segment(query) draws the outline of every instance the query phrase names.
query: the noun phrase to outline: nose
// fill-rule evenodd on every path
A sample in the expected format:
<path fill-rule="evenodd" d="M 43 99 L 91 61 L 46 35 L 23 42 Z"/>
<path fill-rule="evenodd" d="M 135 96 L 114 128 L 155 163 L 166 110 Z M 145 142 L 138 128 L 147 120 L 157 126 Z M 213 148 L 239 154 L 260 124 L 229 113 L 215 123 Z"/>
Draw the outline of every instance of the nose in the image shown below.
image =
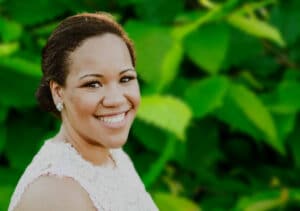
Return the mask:
<path fill-rule="evenodd" d="M 124 95 L 124 91 L 120 86 L 116 85 L 109 85 L 111 86 L 107 86 L 104 91 L 104 97 L 103 95 L 102 105 L 105 107 L 117 107 L 123 105 L 126 100 L 125 96 Z"/>

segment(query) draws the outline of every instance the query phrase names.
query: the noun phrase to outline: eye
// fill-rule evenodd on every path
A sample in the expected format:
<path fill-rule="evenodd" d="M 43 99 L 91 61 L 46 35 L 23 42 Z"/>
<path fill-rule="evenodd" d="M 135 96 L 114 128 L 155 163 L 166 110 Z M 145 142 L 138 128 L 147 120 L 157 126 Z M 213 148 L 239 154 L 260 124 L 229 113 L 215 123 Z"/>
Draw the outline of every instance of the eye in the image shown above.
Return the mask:
<path fill-rule="evenodd" d="M 136 77 L 134 76 L 125 76 L 121 78 L 120 81 L 122 83 L 126 83 L 132 80 L 136 79 Z"/>
<path fill-rule="evenodd" d="M 91 81 L 86 83 L 82 86 L 84 87 L 93 88 L 97 88 L 102 87 L 102 84 L 98 81 Z"/>

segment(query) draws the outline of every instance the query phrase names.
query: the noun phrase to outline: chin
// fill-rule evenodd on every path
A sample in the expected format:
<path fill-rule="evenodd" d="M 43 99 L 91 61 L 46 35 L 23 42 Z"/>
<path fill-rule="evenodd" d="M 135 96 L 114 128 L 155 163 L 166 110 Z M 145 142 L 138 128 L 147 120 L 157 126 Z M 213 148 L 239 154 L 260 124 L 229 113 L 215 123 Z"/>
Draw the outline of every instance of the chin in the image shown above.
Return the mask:
<path fill-rule="evenodd" d="M 128 141 L 126 140 L 122 141 L 115 141 L 109 144 L 108 148 L 114 149 L 123 147 L 126 143 Z"/>
<path fill-rule="evenodd" d="M 124 137 L 125 136 L 121 137 L 111 137 L 111 139 L 109 140 L 107 140 L 106 145 L 107 148 L 120 148 L 124 146 L 126 144 L 128 136 Z"/>

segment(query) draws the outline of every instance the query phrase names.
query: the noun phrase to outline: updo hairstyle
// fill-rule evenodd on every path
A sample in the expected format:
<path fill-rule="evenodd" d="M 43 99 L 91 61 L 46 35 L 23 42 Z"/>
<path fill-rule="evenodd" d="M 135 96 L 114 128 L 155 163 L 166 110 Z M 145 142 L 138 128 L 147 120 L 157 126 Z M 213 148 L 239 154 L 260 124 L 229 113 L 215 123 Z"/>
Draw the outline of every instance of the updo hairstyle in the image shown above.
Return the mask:
<path fill-rule="evenodd" d="M 84 13 L 68 17 L 60 23 L 50 36 L 42 52 L 42 78 L 39 86 L 36 92 L 36 98 L 41 108 L 46 111 L 54 113 L 56 117 L 61 117 L 55 106 L 50 89 L 49 82 L 52 80 L 58 83 L 59 85 L 64 86 L 65 84 L 69 69 L 69 59 L 70 53 L 80 46 L 86 39 L 106 33 L 112 33 L 120 37 L 126 44 L 130 54 L 133 66 L 135 67 L 135 50 L 133 44 L 122 27 L 115 21 L 111 15 L 102 12 L 100 13 Z"/>

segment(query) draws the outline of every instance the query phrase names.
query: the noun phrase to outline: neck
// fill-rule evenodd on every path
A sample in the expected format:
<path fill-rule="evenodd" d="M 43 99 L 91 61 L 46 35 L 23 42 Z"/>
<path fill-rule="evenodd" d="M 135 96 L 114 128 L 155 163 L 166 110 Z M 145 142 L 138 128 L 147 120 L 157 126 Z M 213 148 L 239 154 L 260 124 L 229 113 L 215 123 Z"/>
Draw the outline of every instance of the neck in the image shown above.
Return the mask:
<path fill-rule="evenodd" d="M 114 165 L 114 163 L 111 157 L 109 149 L 105 147 L 98 144 L 93 143 L 76 133 L 70 128 L 70 129 L 66 126 L 62 124 L 60 130 L 54 139 L 58 141 L 64 141 L 70 143 L 84 159 L 90 162 L 95 165 Z"/>

